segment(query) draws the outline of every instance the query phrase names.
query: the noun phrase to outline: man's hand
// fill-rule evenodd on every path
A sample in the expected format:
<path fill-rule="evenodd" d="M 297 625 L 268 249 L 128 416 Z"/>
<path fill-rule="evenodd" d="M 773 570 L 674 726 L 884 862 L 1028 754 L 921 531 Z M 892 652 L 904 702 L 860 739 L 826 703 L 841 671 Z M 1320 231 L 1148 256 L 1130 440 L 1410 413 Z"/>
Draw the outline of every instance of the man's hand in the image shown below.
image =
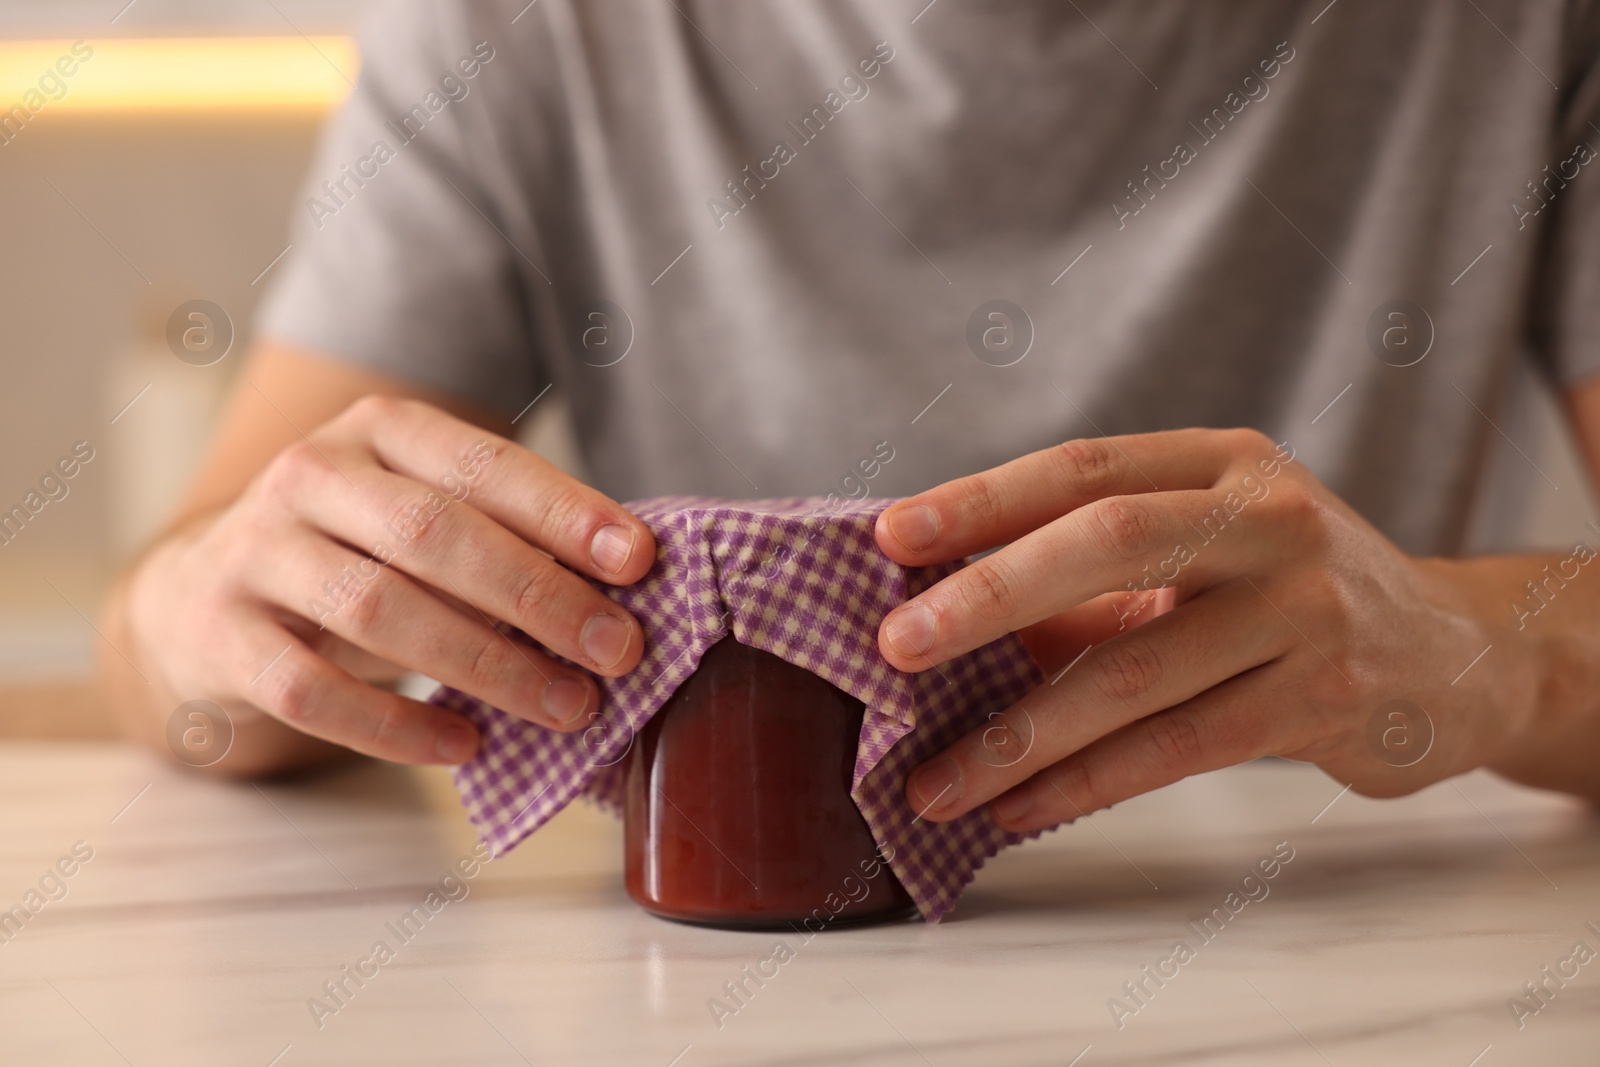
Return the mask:
<path fill-rule="evenodd" d="M 362 681 L 417 670 L 517 715 L 561 731 L 580 728 L 599 707 L 599 688 L 589 675 L 495 631 L 494 621 L 509 622 L 561 655 L 598 674 L 616 677 L 635 667 L 643 650 L 643 634 L 635 619 L 578 575 L 624 585 L 642 578 L 655 558 L 650 530 L 614 501 L 574 480 L 519 445 L 415 400 L 369 395 L 274 458 L 235 501 L 163 541 L 135 570 L 126 585 L 126 629 L 161 693 L 143 705 L 162 717 L 182 699 L 218 701 L 247 729 L 264 714 L 309 735 L 375 756 L 408 763 L 458 763 L 472 756 L 479 739 L 472 725 L 454 713 L 397 696 Z M 242 767 L 273 766 L 261 755 L 246 755 Z"/>
<path fill-rule="evenodd" d="M 997 824 L 1015 832 L 1050 827 L 1191 775 L 1271 754 L 1312 762 L 1365 795 L 1396 795 L 1515 753 L 1534 715 L 1540 686 L 1536 656 L 1519 654 L 1514 600 L 1521 568 L 1503 564 L 1485 578 L 1469 564 L 1409 558 L 1362 520 L 1280 447 L 1253 430 L 1196 430 L 1069 442 L 898 502 L 877 521 L 878 545 L 902 565 L 933 564 L 1004 545 L 887 615 L 878 633 L 881 652 L 898 670 L 923 671 L 1010 632 L 1019 632 L 1048 676 L 1043 686 L 912 773 L 907 800 L 930 820 L 951 819 L 987 803 Z"/>

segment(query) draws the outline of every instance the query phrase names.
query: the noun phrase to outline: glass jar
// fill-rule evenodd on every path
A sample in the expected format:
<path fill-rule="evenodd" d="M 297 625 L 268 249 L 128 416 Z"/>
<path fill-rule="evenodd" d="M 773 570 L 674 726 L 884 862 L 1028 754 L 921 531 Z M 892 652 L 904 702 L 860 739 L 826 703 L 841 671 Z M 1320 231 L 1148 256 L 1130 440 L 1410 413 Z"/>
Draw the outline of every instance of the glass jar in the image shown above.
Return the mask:
<path fill-rule="evenodd" d="M 890 869 L 849 793 L 865 705 L 821 678 L 770 653 L 738 643 L 730 635 L 707 650 L 698 667 L 640 733 L 628 757 L 625 812 L 626 882 L 629 895 L 646 910 L 666 918 L 723 927 L 817 929 L 843 924 L 900 919 L 916 913 L 915 906 Z"/>

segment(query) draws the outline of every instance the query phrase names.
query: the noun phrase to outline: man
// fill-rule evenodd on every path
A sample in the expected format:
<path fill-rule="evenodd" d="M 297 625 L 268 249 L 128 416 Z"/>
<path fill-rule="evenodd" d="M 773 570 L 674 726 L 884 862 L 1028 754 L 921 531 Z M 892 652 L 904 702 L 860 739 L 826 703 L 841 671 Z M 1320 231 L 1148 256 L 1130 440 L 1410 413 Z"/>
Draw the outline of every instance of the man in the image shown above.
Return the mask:
<path fill-rule="evenodd" d="M 350 749 L 405 762 L 460 762 L 478 743 L 467 722 L 369 683 L 412 668 L 552 729 L 576 729 L 599 704 L 594 675 L 628 672 L 643 650 L 639 625 L 579 576 L 626 585 L 651 566 L 652 535 L 616 501 L 663 493 L 906 495 L 878 524 L 882 550 L 911 565 L 1002 547 L 885 618 L 879 650 L 896 668 L 918 672 L 1009 631 L 1022 632 L 1051 682 L 911 776 L 907 801 L 939 820 L 985 805 L 1007 829 L 1046 827 L 1192 774 L 1273 753 L 1312 762 L 1367 795 L 1399 794 L 1482 765 L 1519 781 L 1600 799 L 1600 591 L 1588 543 L 1547 555 L 1458 558 L 1508 373 L 1526 355 L 1558 388 L 1588 457 L 1600 470 L 1600 277 L 1597 19 L 1590 3 L 1006 3 L 416 3 L 380 12 L 365 42 L 361 82 L 326 136 L 251 359 L 181 519 L 130 573 L 109 607 L 110 632 L 150 684 L 113 656 L 106 666 L 130 732 L 156 739 L 176 704 L 203 697 L 229 708 L 238 732 L 223 773 L 270 774 Z M 506 438 L 550 386 L 568 398 L 592 485 L 581 484 Z M 578 666 L 509 645 L 491 626 L 509 621 Z"/>

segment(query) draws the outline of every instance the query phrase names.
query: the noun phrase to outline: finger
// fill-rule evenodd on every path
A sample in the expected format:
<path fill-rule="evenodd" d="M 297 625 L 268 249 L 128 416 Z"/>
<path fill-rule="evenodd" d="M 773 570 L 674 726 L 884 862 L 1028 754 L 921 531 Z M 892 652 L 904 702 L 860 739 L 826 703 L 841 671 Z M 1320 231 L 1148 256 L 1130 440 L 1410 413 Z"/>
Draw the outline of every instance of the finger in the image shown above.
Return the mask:
<path fill-rule="evenodd" d="M 473 757 L 480 739 L 476 728 L 459 714 L 369 687 L 317 655 L 289 631 L 261 614 L 244 613 L 230 629 L 242 654 L 234 659 L 240 670 L 233 683 L 241 697 L 299 731 L 381 759 L 410 764 L 457 764 Z"/>
<path fill-rule="evenodd" d="M 1287 455 L 1254 430 L 1188 429 L 1150 434 L 1074 440 L 1020 458 L 993 469 L 949 482 L 891 505 L 878 517 L 876 531 L 879 547 L 894 560 L 909 566 L 951 561 L 1011 541 L 1075 509 L 1104 497 L 1213 487 L 1228 470 L 1248 463 L 1270 478 Z"/>
<path fill-rule="evenodd" d="M 891 612 L 880 625 L 879 646 L 894 667 L 911 672 L 925 669 L 1113 590 L 1150 590 L 1182 579 L 1186 586 L 1203 588 L 1215 581 L 1269 566 L 1292 545 L 1292 538 L 1279 535 L 1290 489 L 1271 490 L 1258 480 L 1259 496 L 1253 500 L 1227 488 L 1111 497 L 1074 511 L 957 571 Z"/>
<path fill-rule="evenodd" d="M 934 822 L 953 818 L 976 808 L 1048 766 L 1066 758 L 1126 725 L 1180 704 L 1244 672 L 1275 659 L 1291 644 L 1279 616 L 1247 583 L 1234 583 L 1207 593 L 1165 615 L 1089 649 L 1079 662 L 909 775 L 906 799 Z"/>
<path fill-rule="evenodd" d="M 546 550 L 567 566 L 613 584 L 629 584 L 644 576 L 655 560 L 655 543 L 648 527 L 610 498 L 569 476 L 524 447 L 419 402 L 372 396 L 351 410 L 349 421 L 363 432 L 383 466 L 465 500 L 469 495 L 476 508 L 519 537 Z"/>
<path fill-rule="evenodd" d="M 623 675 L 637 664 L 645 646 L 642 629 L 629 613 L 589 583 L 534 548 L 469 503 L 457 503 L 408 478 L 363 460 L 356 448 L 331 448 L 336 468 L 312 458 L 293 476 L 292 505 L 299 515 L 334 538 L 371 552 L 370 562 L 392 566 L 445 593 L 452 594 L 490 617 L 511 623 L 558 654 L 609 677 Z"/>
<path fill-rule="evenodd" d="M 1293 745 L 1283 735 L 1288 728 L 1277 711 L 1294 698 L 1277 680 L 1270 666 L 1226 682 L 1178 706 L 1133 722 L 1064 760 L 1043 769 L 995 799 L 990 806 L 991 818 L 1006 831 L 1023 832 L 1055 826 L 1194 775 L 1249 761 Z"/>
<path fill-rule="evenodd" d="M 1152 590 L 1103 594 L 1017 632 L 1034 660 L 1048 676 L 1068 667 L 1088 648 L 1171 610 L 1176 604 L 1176 590 L 1170 586 Z"/>
<path fill-rule="evenodd" d="M 463 615 L 391 567 L 384 567 L 302 527 L 284 535 L 280 544 L 250 576 L 251 589 L 264 600 L 302 615 L 335 635 L 389 662 L 401 664 L 525 719 L 559 730 L 576 729 L 599 704 L 599 691 L 592 679 L 530 647 L 519 646 L 480 617 Z"/>

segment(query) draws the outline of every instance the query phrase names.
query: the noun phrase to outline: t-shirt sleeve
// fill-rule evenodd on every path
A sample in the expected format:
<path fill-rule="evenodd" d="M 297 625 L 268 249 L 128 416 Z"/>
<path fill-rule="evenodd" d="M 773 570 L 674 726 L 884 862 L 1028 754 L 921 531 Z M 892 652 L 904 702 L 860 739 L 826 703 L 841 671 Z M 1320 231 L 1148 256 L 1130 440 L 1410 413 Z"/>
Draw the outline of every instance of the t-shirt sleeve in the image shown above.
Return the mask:
<path fill-rule="evenodd" d="M 1561 104 L 1551 139 L 1551 171 L 1565 180 L 1565 186 L 1556 189 L 1545 214 L 1550 218 L 1543 233 L 1532 308 L 1531 337 L 1535 359 L 1559 386 L 1570 386 L 1600 373 L 1600 3 L 1576 2 L 1570 6 Z"/>
<path fill-rule="evenodd" d="M 497 74 L 490 43 L 476 41 L 462 22 L 449 19 L 449 5 L 417 2 L 381 7 L 361 33 L 362 67 L 351 95 L 326 127 L 296 208 L 289 251 L 277 267 L 257 318 L 257 332 L 471 401 L 490 410 L 513 412 L 530 398 L 543 372 L 536 362 L 526 288 L 535 270 L 507 238 L 500 210 L 484 188 L 488 149 L 479 133 L 489 121 L 482 107 L 491 94 L 472 91 Z"/>

